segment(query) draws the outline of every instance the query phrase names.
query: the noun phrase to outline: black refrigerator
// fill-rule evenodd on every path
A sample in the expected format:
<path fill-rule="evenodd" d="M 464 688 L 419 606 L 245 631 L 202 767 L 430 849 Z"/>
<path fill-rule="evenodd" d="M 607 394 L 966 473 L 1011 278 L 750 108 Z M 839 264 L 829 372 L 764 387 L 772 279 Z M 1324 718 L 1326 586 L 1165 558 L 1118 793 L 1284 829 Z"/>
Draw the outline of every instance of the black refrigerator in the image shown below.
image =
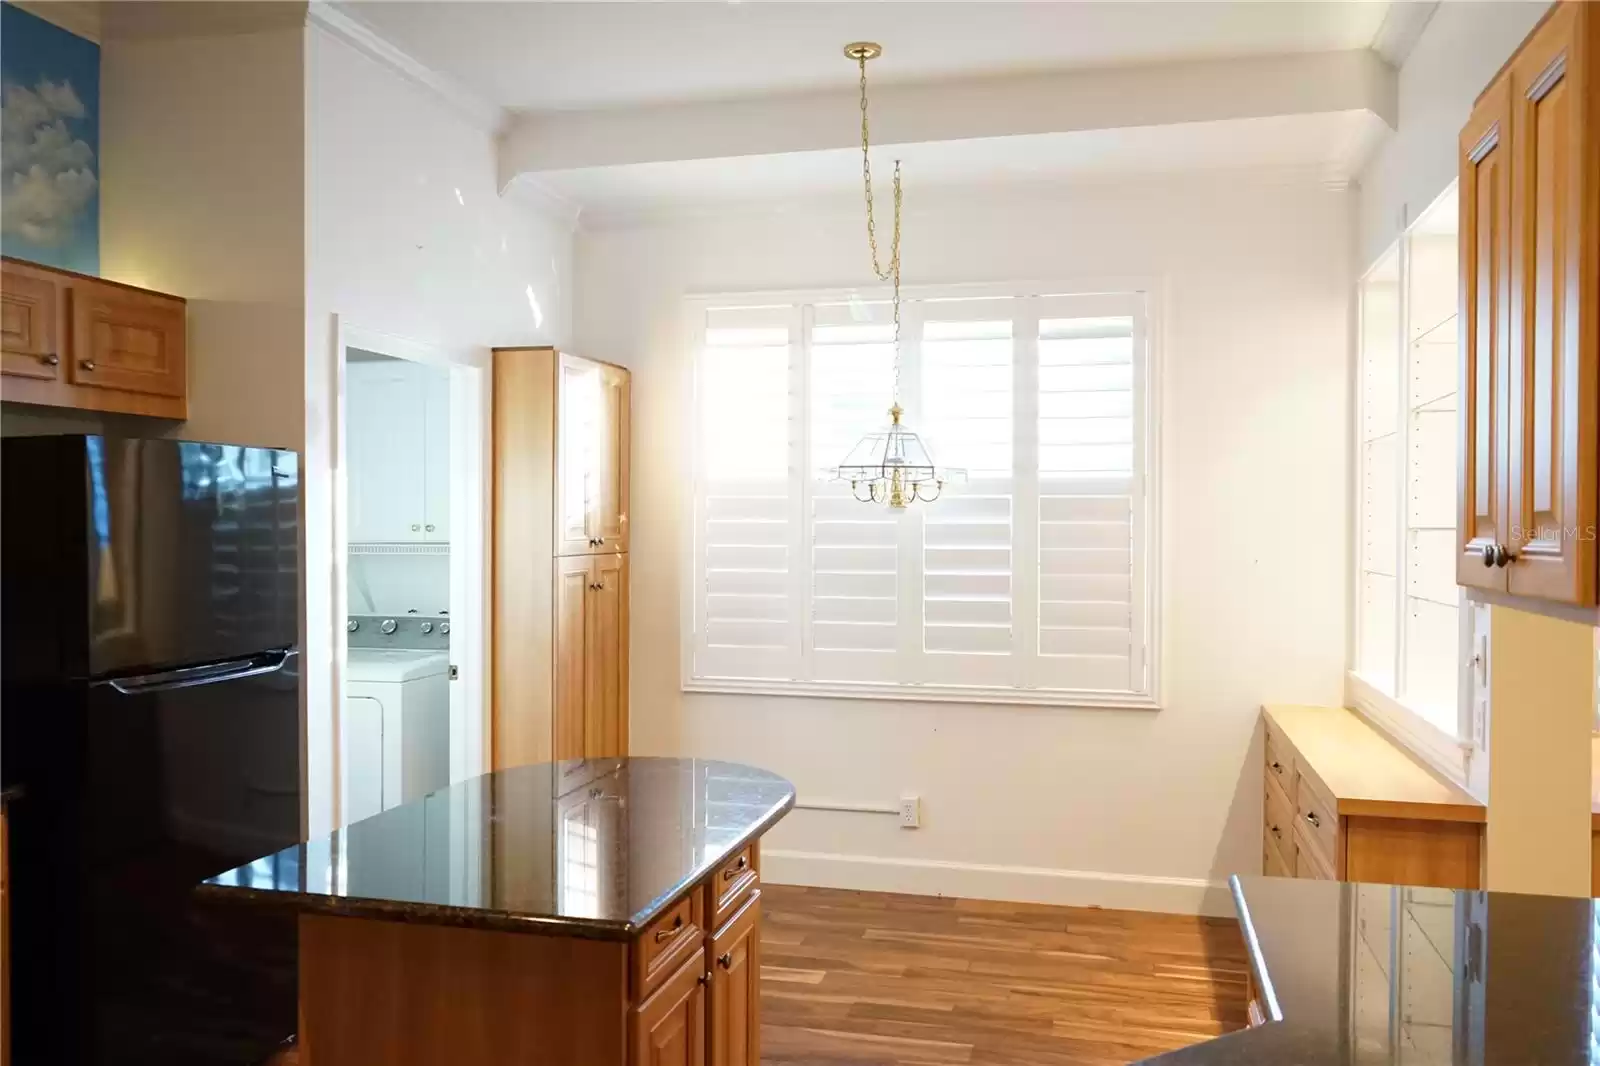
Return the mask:
<path fill-rule="evenodd" d="M 297 948 L 293 917 L 207 903 L 194 889 L 202 880 L 302 840 L 302 740 L 298 665 L 300 472 L 295 452 L 183 441 L 71 434 L 0 441 L 0 783 L 5 789 L 9 849 L 12 1060 L 17 1066 L 257 1064 L 296 1028 Z"/>

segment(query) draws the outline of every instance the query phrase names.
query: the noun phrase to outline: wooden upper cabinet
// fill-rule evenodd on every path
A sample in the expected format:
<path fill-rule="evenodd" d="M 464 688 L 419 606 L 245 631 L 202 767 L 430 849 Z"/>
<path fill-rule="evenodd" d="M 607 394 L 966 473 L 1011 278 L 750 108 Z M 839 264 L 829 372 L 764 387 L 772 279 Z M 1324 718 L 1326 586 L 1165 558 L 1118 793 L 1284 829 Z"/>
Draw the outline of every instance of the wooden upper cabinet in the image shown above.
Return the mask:
<path fill-rule="evenodd" d="M 634 1010 L 631 1024 L 633 1049 L 632 1066 L 706 1066 L 705 1015 L 705 976 L 703 956 L 697 952 L 660 988 Z"/>
<path fill-rule="evenodd" d="M 1587 607 L 1597 604 L 1596 526 L 1600 473 L 1600 321 L 1600 85 L 1594 56 L 1600 47 L 1600 14 L 1592 4 L 1567 0 L 1554 6 L 1480 98 L 1460 141 L 1462 381 L 1458 582 L 1518 597 Z"/>
<path fill-rule="evenodd" d="M 629 462 L 631 424 L 631 377 L 625 369 L 603 364 L 600 369 L 600 401 L 597 425 L 596 480 L 597 490 L 594 496 L 592 526 L 602 552 L 626 552 L 628 548 Z"/>
<path fill-rule="evenodd" d="M 165 397 L 183 397 L 186 383 L 185 307 L 169 298 L 124 288 L 100 285 L 74 286 L 72 297 L 73 341 L 69 377 L 77 385 Z"/>
<path fill-rule="evenodd" d="M 6 263 L 0 286 L 0 344 L 4 355 L 0 362 L 0 374 L 55 381 L 61 378 L 61 359 L 59 317 L 63 291 L 58 280 L 32 271 L 24 271 Z"/>
<path fill-rule="evenodd" d="M 149 415 L 178 419 L 187 418 L 186 304 L 179 298 L 8 258 L 0 269 L 0 326 L 4 350 L 0 373 L 5 375 L 4 400 L 98 411 Z"/>
<path fill-rule="evenodd" d="M 1596 603 L 1595 543 L 1597 460 L 1596 291 L 1596 251 L 1600 244 L 1594 200 L 1600 193 L 1596 170 L 1596 95 L 1591 81 L 1593 61 L 1579 44 L 1587 5 L 1571 3 L 1557 6 L 1518 51 L 1506 72 L 1512 129 L 1509 419 L 1509 520 L 1508 593 L 1585 606 Z"/>
<path fill-rule="evenodd" d="M 1461 437 L 1458 458 L 1459 543 L 1456 580 L 1464 586 L 1505 590 L 1505 569 L 1494 564 L 1496 549 L 1508 539 L 1505 428 L 1509 282 L 1510 146 L 1509 93 L 1502 83 L 1481 97 L 1460 137 L 1460 375 L 1459 390 Z"/>
<path fill-rule="evenodd" d="M 626 552 L 627 548 L 628 467 L 630 386 L 627 370 L 562 353 L 558 373 L 556 546 L 558 555 Z"/>
<path fill-rule="evenodd" d="M 708 944 L 711 985 L 708 1025 L 711 1066 L 760 1066 L 760 969 L 759 950 L 760 896 L 758 892 Z"/>

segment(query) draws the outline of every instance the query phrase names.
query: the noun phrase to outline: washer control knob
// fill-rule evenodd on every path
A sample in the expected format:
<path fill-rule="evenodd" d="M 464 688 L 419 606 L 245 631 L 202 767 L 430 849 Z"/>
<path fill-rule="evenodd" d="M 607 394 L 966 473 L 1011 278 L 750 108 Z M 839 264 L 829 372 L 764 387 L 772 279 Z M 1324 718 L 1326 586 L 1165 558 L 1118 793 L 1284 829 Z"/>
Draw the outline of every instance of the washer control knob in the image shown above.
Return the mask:
<path fill-rule="evenodd" d="M 396 632 L 397 624 L 394 619 L 385 619 L 380 625 L 380 631 L 386 635 L 391 635 Z"/>

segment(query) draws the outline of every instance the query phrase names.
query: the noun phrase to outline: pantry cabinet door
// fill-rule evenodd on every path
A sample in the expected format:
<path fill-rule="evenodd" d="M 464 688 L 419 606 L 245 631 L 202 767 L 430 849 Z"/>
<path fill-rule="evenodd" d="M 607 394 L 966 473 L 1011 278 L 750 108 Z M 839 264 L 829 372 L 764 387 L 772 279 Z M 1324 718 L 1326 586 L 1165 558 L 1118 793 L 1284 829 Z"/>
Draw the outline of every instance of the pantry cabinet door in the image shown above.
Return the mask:
<path fill-rule="evenodd" d="M 1510 98 L 1504 78 L 1481 97 L 1460 137 L 1460 176 L 1461 366 L 1458 396 L 1462 406 L 1458 460 L 1458 530 L 1457 581 L 1462 585 L 1503 591 L 1506 586 L 1506 568 L 1495 564 L 1497 549 L 1509 540 L 1506 413 L 1509 400 L 1507 381 L 1509 331 L 1510 237 Z"/>
<path fill-rule="evenodd" d="M 589 684 L 590 638 L 589 616 L 595 578 L 593 560 L 587 556 L 565 556 L 555 558 L 555 654 L 552 752 L 555 760 L 586 758 L 586 703 Z"/>
<path fill-rule="evenodd" d="M 596 535 L 593 529 L 594 502 L 598 488 L 595 469 L 602 395 L 600 367 L 591 361 L 561 353 L 557 382 L 557 446 L 556 463 L 555 542 L 557 555 L 582 555 L 597 552 Z"/>
<path fill-rule="evenodd" d="M 592 477 L 595 488 L 591 526 L 597 541 L 596 547 L 603 552 L 624 552 L 628 551 L 629 459 L 631 424 L 631 388 L 629 372 L 618 367 L 602 364 L 599 373 L 600 393 L 596 428 L 597 434 Z"/>
<path fill-rule="evenodd" d="M 1596 409 L 1598 405 L 1594 324 L 1581 321 L 1597 309 L 1583 306 L 1581 273 L 1594 270 L 1592 226 L 1598 217 L 1584 199 L 1598 196 L 1592 142 L 1586 146 L 1586 125 L 1600 120 L 1583 98 L 1588 56 L 1578 43 L 1584 4 L 1561 4 L 1530 36 L 1509 66 L 1511 145 L 1509 490 L 1508 593 L 1588 607 L 1596 602 L 1594 523 L 1596 519 Z M 1595 279 L 1586 282 L 1592 300 Z"/>
<path fill-rule="evenodd" d="M 591 570 L 593 576 L 587 613 L 587 644 L 584 755 L 589 758 L 618 757 L 627 755 L 628 612 L 628 579 L 627 556 L 600 556 L 594 558 Z"/>

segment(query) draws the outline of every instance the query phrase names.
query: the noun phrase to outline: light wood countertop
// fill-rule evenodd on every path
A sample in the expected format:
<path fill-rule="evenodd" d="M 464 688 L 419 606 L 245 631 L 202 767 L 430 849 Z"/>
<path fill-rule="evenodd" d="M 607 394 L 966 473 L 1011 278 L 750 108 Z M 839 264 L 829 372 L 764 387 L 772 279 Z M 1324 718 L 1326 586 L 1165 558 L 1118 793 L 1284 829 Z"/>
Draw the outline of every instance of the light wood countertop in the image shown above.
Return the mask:
<path fill-rule="evenodd" d="M 1300 764 L 1323 784 L 1336 801 L 1339 815 L 1348 815 L 1481 823 L 1486 821 L 1486 807 L 1461 788 L 1447 782 L 1422 765 L 1353 711 L 1336 707 L 1272 705 L 1262 711 L 1298 754 Z"/>

